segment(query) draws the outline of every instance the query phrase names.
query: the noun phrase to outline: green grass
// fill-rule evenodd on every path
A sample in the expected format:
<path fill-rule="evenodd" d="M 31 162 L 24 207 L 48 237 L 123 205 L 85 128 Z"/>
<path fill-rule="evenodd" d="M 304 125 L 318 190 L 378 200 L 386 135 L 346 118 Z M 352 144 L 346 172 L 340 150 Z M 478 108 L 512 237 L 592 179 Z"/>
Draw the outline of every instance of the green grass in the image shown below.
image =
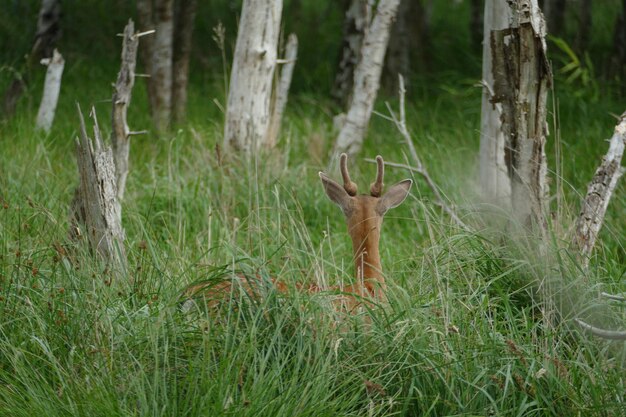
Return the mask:
<path fill-rule="evenodd" d="M 325 170 L 333 138 L 332 115 L 338 110 L 319 92 L 309 88 L 319 76 L 321 85 L 329 84 L 327 64 L 304 71 L 290 100 L 278 150 L 247 162 L 234 160 L 219 164 L 214 145 L 221 143 L 223 116 L 213 100 L 225 103 L 220 62 L 213 73 L 197 69 L 192 76 L 189 123 L 160 138 L 152 134 L 132 138 L 130 173 L 122 212 L 129 263 L 124 274 L 109 270 L 89 253 L 83 242 L 68 241 L 68 208 L 78 179 L 72 145 L 79 126 L 74 103 L 95 104 L 102 126 L 107 130 L 109 86 L 117 71 L 117 44 L 104 42 L 100 57 L 78 45 L 70 50 L 55 127 L 48 137 L 32 129 L 42 80 L 36 76 L 14 119 L 0 125 L 0 416 L 72 415 L 115 416 L 311 415 L 618 416 L 625 413 L 624 344 L 599 341 L 580 332 L 571 319 L 577 315 L 610 328 L 626 327 L 623 307 L 598 298 L 598 291 L 624 291 L 626 206 L 624 182 L 617 187 L 589 272 L 582 272 L 566 244 L 585 188 L 605 150 L 623 101 L 610 94 L 596 102 L 582 100 L 577 87 L 557 82 L 555 105 L 559 118 L 561 161 L 556 161 L 554 134 L 548 149 L 553 189 L 554 230 L 548 258 L 540 259 L 500 231 L 485 227 L 477 208 L 475 176 L 481 93 L 474 85 L 478 75 L 457 70 L 412 76 L 406 113 L 416 146 L 429 171 L 475 232 L 460 231 L 431 201 L 431 193 L 419 178 L 405 203 L 388 214 L 382 231 L 381 254 L 389 285 L 389 303 L 348 318 L 328 306 L 333 294 L 277 294 L 270 288 L 260 300 L 241 299 L 217 314 L 200 309 L 182 314 L 180 292 L 190 283 L 221 278 L 235 270 L 291 282 L 343 282 L 352 280 L 351 245 L 340 211 L 326 198 L 316 172 Z M 387 120 L 374 116 L 362 156 L 403 162 L 406 151 L 400 135 Z M 150 127 L 143 82 L 138 81 L 129 115 L 132 130 Z M 374 166 L 357 158 L 352 175 L 364 191 L 374 176 Z M 390 167 L 385 183 L 392 184 L 410 174 Z M 306 13 L 324 17 L 323 10 L 307 4 Z M 92 34 L 82 43 L 103 38 L 110 21 L 99 36 Z M 67 9 L 79 21 L 85 9 Z M 557 172 L 564 185 L 557 190 Z M 386 113 L 382 100 L 376 110 Z"/>

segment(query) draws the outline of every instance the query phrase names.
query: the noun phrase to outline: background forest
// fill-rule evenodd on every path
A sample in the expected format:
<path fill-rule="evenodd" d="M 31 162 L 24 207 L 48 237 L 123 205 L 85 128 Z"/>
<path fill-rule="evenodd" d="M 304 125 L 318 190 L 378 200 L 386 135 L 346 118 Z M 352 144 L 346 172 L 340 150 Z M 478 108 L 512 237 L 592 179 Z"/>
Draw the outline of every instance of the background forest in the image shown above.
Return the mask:
<path fill-rule="evenodd" d="M 618 183 L 587 269 L 568 246 L 583 197 L 626 103 L 624 16 L 624 1 L 544 0 L 565 10 L 562 21 L 548 17 L 548 54 L 555 80 L 548 97 L 549 237 L 545 256 L 510 236 L 507 216 L 498 210 L 485 212 L 478 185 L 478 154 L 480 141 L 483 1 L 416 0 L 409 22 L 406 122 L 416 150 L 445 199 L 469 227 L 459 227 L 439 205 L 424 179 L 403 168 L 386 167 L 386 185 L 409 177 L 415 181 L 407 201 L 386 216 L 379 247 L 388 285 L 388 302 L 357 315 L 340 314 L 329 305 L 328 294 L 280 293 L 270 288 L 262 299 L 244 299 L 218 315 L 201 307 L 190 313 L 181 311 L 181 294 L 188 284 L 228 278 L 234 272 L 291 283 L 352 282 L 351 242 L 340 210 L 325 196 L 317 171 L 339 178 L 336 157 L 331 157 L 337 131 L 332 119 L 346 108 L 331 95 L 340 57 L 346 1 L 285 0 L 282 13 L 281 46 L 289 33 L 297 33 L 299 46 L 289 97 L 276 148 L 260 150 L 248 158 L 223 150 L 225 112 L 241 1 L 198 1 L 191 50 L 186 118 L 161 131 L 152 122 L 145 78 L 137 78 L 127 116 L 132 131 L 148 131 L 131 139 L 129 176 L 121 205 L 127 262 L 120 272 L 89 251 L 85 238 L 71 239 L 70 207 L 78 181 L 74 146 L 80 127 L 76 102 L 86 115 L 93 104 L 106 142 L 110 134 L 111 93 L 120 67 L 121 33 L 129 18 L 138 17 L 134 0 L 63 0 L 60 37 L 55 45 L 66 59 L 57 111 L 49 134 L 34 127 L 46 69 L 37 64 L 28 69 L 24 62 L 33 45 L 41 2 L 33 0 L 0 0 L 0 93 L 18 76 L 29 80 L 13 115 L 0 120 L 0 416 L 30 416 L 397 415 L 622 415 L 626 413 L 624 341 L 603 341 L 584 332 L 573 320 L 578 317 L 603 328 L 626 329 L 624 306 L 599 295 L 624 292 L 626 204 L 624 181 Z M 389 107 L 399 113 L 396 78 L 386 68 L 362 151 L 351 159 L 352 177 L 364 191 L 374 178 L 375 165 L 365 160 L 380 154 L 389 162 L 410 163 L 410 152 L 401 133 L 389 118 Z"/>

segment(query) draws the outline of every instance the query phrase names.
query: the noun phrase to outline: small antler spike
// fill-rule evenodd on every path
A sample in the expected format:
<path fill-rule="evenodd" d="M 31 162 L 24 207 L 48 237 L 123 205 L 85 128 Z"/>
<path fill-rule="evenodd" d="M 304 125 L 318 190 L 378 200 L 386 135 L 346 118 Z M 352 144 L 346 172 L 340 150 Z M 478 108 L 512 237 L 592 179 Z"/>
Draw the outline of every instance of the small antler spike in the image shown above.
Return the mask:
<path fill-rule="evenodd" d="M 342 153 L 340 157 L 340 168 L 343 179 L 345 191 L 351 196 L 355 196 L 357 193 L 357 185 L 351 181 L 348 171 L 347 164 L 347 158 L 348 158 L 346 153 Z"/>
<path fill-rule="evenodd" d="M 377 174 L 376 181 L 370 185 L 370 192 L 372 196 L 376 197 L 380 197 L 382 194 L 383 186 L 384 186 L 383 182 L 384 172 L 384 162 L 382 156 L 378 155 L 376 156 L 377 168 Z"/>

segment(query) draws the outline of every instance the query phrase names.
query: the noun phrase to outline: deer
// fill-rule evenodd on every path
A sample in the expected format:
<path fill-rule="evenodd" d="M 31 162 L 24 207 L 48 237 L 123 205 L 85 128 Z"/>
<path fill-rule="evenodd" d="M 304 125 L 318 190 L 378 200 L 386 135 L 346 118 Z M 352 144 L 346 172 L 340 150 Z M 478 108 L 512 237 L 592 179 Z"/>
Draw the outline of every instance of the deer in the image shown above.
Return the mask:
<path fill-rule="evenodd" d="M 384 161 L 380 155 L 376 156 L 377 170 L 376 179 L 370 186 L 369 194 L 358 195 L 357 185 L 351 180 L 347 165 L 347 156 L 344 152 L 340 157 L 340 170 L 343 181 L 343 186 L 336 182 L 321 171 L 318 174 L 327 197 L 340 208 L 344 215 L 352 242 L 356 279 L 353 284 L 341 287 L 336 286 L 325 289 L 313 284 L 307 286 L 295 285 L 296 290 L 314 293 L 331 290 L 339 291 L 342 295 L 334 300 L 335 306 L 348 312 L 352 312 L 365 301 L 378 302 L 386 302 L 386 285 L 380 257 L 379 245 L 382 222 L 387 211 L 400 205 L 409 194 L 413 180 L 405 179 L 391 186 L 387 192 L 383 193 Z M 237 287 L 251 297 L 259 297 L 261 281 L 258 276 L 252 279 L 248 277 L 237 275 L 233 279 L 214 283 L 204 283 L 188 286 L 183 295 L 189 300 L 203 296 L 209 308 L 216 308 Z M 279 293 L 288 293 L 290 286 L 275 279 L 269 280 Z"/>

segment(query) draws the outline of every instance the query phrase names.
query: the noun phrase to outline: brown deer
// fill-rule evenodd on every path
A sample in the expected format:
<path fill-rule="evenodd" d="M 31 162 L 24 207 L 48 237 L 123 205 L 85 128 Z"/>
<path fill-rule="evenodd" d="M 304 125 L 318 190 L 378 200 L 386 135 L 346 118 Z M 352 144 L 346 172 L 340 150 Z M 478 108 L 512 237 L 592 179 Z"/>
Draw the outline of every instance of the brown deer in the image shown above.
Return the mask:
<path fill-rule="evenodd" d="M 346 218 L 349 234 L 352 240 L 355 266 L 356 282 L 349 286 L 328 288 L 328 290 L 339 290 L 343 295 L 337 299 L 340 308 L 345 309 L 349 312 L 366 300 L 384 301 L 386 287 L 379 252 L 379 241 L 383 217 L 388 210 L 401 204 L 409 193 L 412 183 L 411 179 L 404 180 L 392 186 L 387 192 L 383 194 L 384 163 L 382 156 L 377 156 L 377 174 L 375 182 L 370 185 L 370 195 L 357 195 L 357 185 L 351 181 L 347 166 L 347 154 L 340 155 L 340 168 L 343 179 L 343 187 L 322 172 L 319 175 L 328 197 L 341 208 Z M 249 297 L 259 297 L 260 279 L 238 276 L 230 280 L 213 283 L 205 283 L 193 285 L 187 288 L 184 293 L 187 298 L 204 296 L 210 308 L 217 307 L 222 300 L 236 288 L 243 290 Z M 323 291 L 318 285 L 301 286 L 295 285 L 296 289 L 313 293 Z M 272 278 L 272 283 L 279 292 L 284 293 L 288 292 L 289 286 Z"/>

